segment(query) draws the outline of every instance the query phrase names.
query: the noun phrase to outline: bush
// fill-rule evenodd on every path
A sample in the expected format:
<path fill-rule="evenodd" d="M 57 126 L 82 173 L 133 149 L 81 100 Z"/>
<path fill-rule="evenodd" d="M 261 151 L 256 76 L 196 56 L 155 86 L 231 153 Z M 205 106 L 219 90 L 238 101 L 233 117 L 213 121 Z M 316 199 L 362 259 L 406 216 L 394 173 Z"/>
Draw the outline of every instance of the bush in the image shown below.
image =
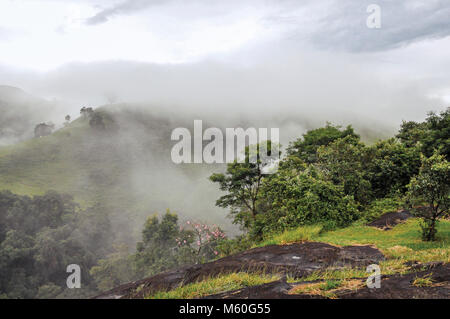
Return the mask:
<path fill-rule="evenodd" d="M 364 224 L 373 221 L 378 218 L 384 214 L 389 212 L 396 211 L 401 208 L 405 206 L 404 200 L 398 197 L 388 197 L 386 198 L 378 199 L 372 202 L 367 209 L 363 212 L 362 217 L 362 221 Z"/>
<path fill-rule="evenodd" d="M 217 251 L 219 252 L 219 256 L 222 257 L 228 256 L 234 254 L 244 251 L 252 247 L 253 243 L 253 242 L 249 237 L 248 235 L 242 235 L 232 239 L 227 239 L 220 242 L 217 247 Z"/>
<path fill-rule="evenodd" d="M 406 190 L 406 186 L 410 181 L 411 178 L 419 172 L 420 164 L 420 150 L 416 147 L 407 147 L 403 144 L 393 139 L 390 139 L 385 141 L 381 141 L 368 148 L 369 157 L 370 159 L 367 164 L 366 171 L 367 178 L 371 184 L 373 192 L 376 198 L 381 198 L 392 195 L 396 192 L 400 192 L 404 194 Z"/>
<path fill-rule="evenodd" d="M 302 225 L 308 225 L 318 223 L 324 224 L 328 228 L 341 227 L 348 225 L 360 217 L 360 213 L 352 196 L 345 195 L 342 186 L 334 184 L 321 178 L 312 168 L 300 173 L 290 170 L 284 170 L 273 176 L 263 186 L 263 193 L 267 200 L 272 204 L 270 210 L 260 216 L 255 223 L 255 228 L 260 227 L 262 228 L 263 233 L 279 231 Z"/>

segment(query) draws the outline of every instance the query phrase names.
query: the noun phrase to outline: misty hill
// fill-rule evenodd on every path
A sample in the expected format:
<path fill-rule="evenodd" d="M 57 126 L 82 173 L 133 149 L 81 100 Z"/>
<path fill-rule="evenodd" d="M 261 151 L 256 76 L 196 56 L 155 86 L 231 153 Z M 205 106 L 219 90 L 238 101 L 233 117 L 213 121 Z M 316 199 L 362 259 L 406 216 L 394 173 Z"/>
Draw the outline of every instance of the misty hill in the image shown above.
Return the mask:
<path fill-rule="evenodd" d="M 228 112 L 200 114 L 174 108 L 170 110 L 147 105 L 125 104 L 106 105 L 95 110 L 104 120 L 106 128 L 103 132 L 91 128 L 87 118 L 80 117 L 61 129 L 57 129 L 52 135 L 36 139 L 32 137 L 36 123 L 52 121 L 60 127 L 67 107 L 58 108 L 56 104 L 32 96 L 17 88 L 2 86 L 0 90 L 0 109 L 3 113 L 0 122 L 0 146 L 8 145 L 0 148 L 0 190 L 9 190 L 20 195 L 41 195 L 50 189 L 74 195 L 75 200 L 84 207 L 99 206 L 109 212 L 113 225 L 127 234 L 138 232 L 147 216 L 156 212 L 163 212 L 168 208 L 178 213 L 182 220 L 192 219 L 221 225 L 228 232 L 237 230 L 226 217 L 227 211 L 214 205 L 221 192 L 207 179 L 211 174 L 225 168 L 219 165 L 174 164 L 169 156 L 173 143 L 170 137 L 172 130 L 178 127 L 192 128 L 194 119 L 204 119 L 204 127 L 279 127 L 281 142 L 284 146 L 307 129 L 320 126 L 319 122 L 302 118 L 280 116 L 276 118 L 260 116 L 256 118 L 241 117 Z M 357 130 L 369 140 L 375 140 L 376 132 L 366 129 Z M 133 241 L 138 235 L 134 233 L 128 241 Z"/>
<path fill-rule="evenodd" d="M 60 115 L 57 111 L 57 107 L 55 103 L 51 102 L 35 97 L 16 87 L 0 85 L 0 146 L 5 145 L 12 144 L 32 136 L 33 129 L 38 123 L 57 119 Z"/>
<path fill-rule="evenodd" d="M 100 206 L 108 211 L 113 225 L 128 235 L 131 230 L 139 231 L 142 224 L 146 217 L 156 212 L 163 212 L 168 208 L 177 212 L 182 219 L 193 219 L 230 225 L 226 218 L 226 212 L 214 205 L 219 192 L 206 178 L 219 167 L 212 165 L 177 165 L 172 162 L 170 156 L 171 144 L 170 135 L 174 127 L 191 127 L 192 121 L 171 115 L 170 117 L 160 112 L 154 114 L 125 105 L 115 105 L 97 109 L 95 112 L 102 116 L 106 130 L 98 130 L 90 126 L 88 118 L 81 117 L 49 136 L 31 139 L 17 144 L 0 148 L 0 190 L 8 190 L 21 195 L 40 195 L 51 189 L 72 195 L 83 207 Z"/>

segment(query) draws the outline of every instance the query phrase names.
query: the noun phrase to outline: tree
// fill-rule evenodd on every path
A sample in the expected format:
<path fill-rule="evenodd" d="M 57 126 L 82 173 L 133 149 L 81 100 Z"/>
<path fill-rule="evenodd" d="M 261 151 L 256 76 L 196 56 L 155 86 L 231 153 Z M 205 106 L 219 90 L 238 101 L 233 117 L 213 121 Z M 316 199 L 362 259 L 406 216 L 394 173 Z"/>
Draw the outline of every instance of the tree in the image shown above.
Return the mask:
<path fill-rule="evenodd" d="M 413 121 L 403 122 L 397 136 L 406 146 L 410 147 L 419 144 L 422 153 L 428 157 L 432 156 L 435 150 L 438 150 L 440 154 L 445 155 L 448 161 L 450 156 L 450 108 L 448 108 L 439 114 L 432 112 L 428 113 L 428 116 L 424 122 L 418 123 Z"/>
<path fill-rule="evenodd" d="M 418 174 L 421 165 L 420 154 L 420 149 L 414 145 L 409 147 L 404 144 L 399 142 L 395 139 L 389 139 L 377 143 L 367 148 L 368 155 L 365 167 L 365 172 L 371 185 L 374 196 L 379 199 L 389 195 L 393 195 L 397 193 L 404 194 L 406 190 L 406 185 L 408 185 L 412 177 Z"/>
<path fill-rule="evenodd" d="M 261 161 L 261 156 L 263 149 L 259 144 L 254 147 L 246 147 L 245 152 L 245 159 L 244 163 L 239 163 L 236 159 L 234 162 L 227 165 L 227 169 L 225 174 L 217 173 L 210 176 L 211 181 L 219 184 L 220 190 L 227 192 L 227 194 L 219 198 L 216 202 L 217 206 L 231 209 L 231 215 L 234 215 L 234 223 L 240 225 L 245 229 L 249 229 L 256 216 L 260 213 L 258 209 L 258 201 L 260 197 L 260 188 L 262 180 L 265 174 L 264 170 L 267 165 Z M 268 156 L 271 156 L 272 152 L 279 152 L 279 147 L 268 141 L 266 147 Z"/>
<path fill-rule="evenodd" d="M 114 245 L 114 252 L 110 254 L 104 259 L 99 260 L 97 265 L 91 268 L 90 273 L 94 279 L 98 288 L 102 291 L 110 290 L 124 283 L 139 279 L 133 271 L 133 259 L 131 254 L 130 254 L 126 245 L 123 244 L 119 245 Z"/>
<path fill-rule="evenodd" d="M 41 123 L 37 125 L 36 124 L 34 131 L 35 137 L 37 138 L 50 135 L 50 133 L 51 135 L 55 126 L 55 125 L 51 123 Z"/>
<path fill-rule="evenodd" d="M 365 165 L 367 161 L 367 155 L 365 145 L 352 135 L 347 136 L 336 140 L 327 146 L 321 146 L 317 151 L 317 166 L 326 178 L 337 185 L 342 185 L 345 194 L 353 196 L 360 204 L 364 205 L 368 204 L 372 197 L 371 185 L 366 176 Z"/>
<path fill-rule="evenodd" d="M 178 216 L 168 211 L 160 218 L 156 215 L 149 217 L 146 222 L 142 234 L 142 241 L 137 244 L 137 251 L 134 257 L 134 264 L 138 277 L 148 276 L 177 266 L 184 263 L 184 260 L 180 260 L 178 256 L 183 255 L 179 250 L 182 249 L 190 249 L 190 245 L 193 241 L 193 237 L 190 231 L 182 229 L 178 226 Z M 187 246 L 179 249 L 177 240 L 186 241 Z"/>
<path fill-rule="evenodd" d="M 320 128 L 308 131 L 307 133 L 303 134 L 303 137 L 290 144 L 287 150 L 288 156 L 294 156 L 298 157 L 307 163 L 315 163 L 317 159 L 317 151 L 320 146 L 326 146 L 339 139 L 349 136 L 359 140 L 359 135 L 356 134 L 350 124 L 343 131 L 340 126 L 334 126 L 328 122 L 325 127 Z"/>
<path fill-rule="evenodd" d="M 71 197 L 53 192 L 49 192 L 45 195 L 32 197 L 15 195 L 9 192 L 0 192 L 0 270 L 0 294 L 8 298 L 23 298 L 86 297 L 95 293 L 92 289 L 93 281 L 87 270 L 94 266 L 97 260 L 108 253 L 105 242 L 111 242 L 106 234 L 110 234 L 108 220 L 97 209 L 81 210 Z M 67 274 L 65 271 L 68 264 L 79 264 L 82 269 L 83 289 L 68 289 L 66 285 Z"/>
<path fill-rule="evenodd" d="M 186 229 L 190 232 L 188 237 L 193 239 L 192 243 L 188 240 L 181 238 L 177 238 L 176 240 L 179 247 L 184 247 L 188 246 L 193 248 L 187 251 L 192 255 L 192 261 L 197 264 L 210 260 L 218 255 L 217 247 L 226 237 L 225 233 L 216 225 L 211 226 L 204 224 L 188 221 L 187 220 L 185 227 L 180 227 L 180 230 Z"/>
<path fill-rule="evenodd" d="M 264 181 L 262 188 L 262 193 L 264 197 L 270 204 L 270 209 L 259 217 L 255 226 L 261 228 L 261 232 L 265 233 L 284 230 L 302 225 L 318 223 L 322 223 L 331 228 L 345 226 L 358 219 L 360 215 L 353 197 L 344 194 L 342 185 L 336 185 L 326 179 L 312 166 L 302 171 L 288 169 L 280 170 L 277 174 L 270 176 L 270 178 Z"/>
<path fill-rule="evenodd" d="M 84 118 L 90 118 L 94 113 L 94 111 L 92 107 L 82 107 L 80 110 L 80 115 Z"/>
<path fill-rule="evenodd" d="M 66 115 L 65 118 L 64 126 L 66 126 L 70 124 L 71 116 L 70 115 Z"/>
<path fill-rule="evenodd" d="M 418 175 L 412 178 L 411 182 L 408 186 L 409 191 L 408 196 L 411 205 L 421 205 L 425 204 L 426 208 L 415 208 L 414 212 L 417 216 L 422 218 L 422 236 L 424 241 L 433 241 L 436 237 L 436 225 L 439 218 L 448 214 L 450 205 L 450 165 L 443 155 L 435 154 L 429 158 L 422 156 L 421 160 L 422 164 Z"/>

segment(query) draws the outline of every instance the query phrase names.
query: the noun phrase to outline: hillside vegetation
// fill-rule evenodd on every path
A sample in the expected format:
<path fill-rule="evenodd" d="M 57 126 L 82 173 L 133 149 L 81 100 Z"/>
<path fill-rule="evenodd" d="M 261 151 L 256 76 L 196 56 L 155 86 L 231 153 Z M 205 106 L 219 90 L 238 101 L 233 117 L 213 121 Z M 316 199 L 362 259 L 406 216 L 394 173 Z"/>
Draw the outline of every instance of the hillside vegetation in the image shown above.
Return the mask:
<path fill-rule="evenodd" d="M 420 236 L 418 219 L 412 218 L 403 224 L 399 224 L 389 231 L 367 226 L 352 226 L 338 230 L 321 232 L 315 227 L 299 227 L 274 236 L 259 244 L 258 247 L 262 247 L 275 244 L 280 245 L 288 245 L 305 241 L 316 241 L 340 246 L 357 245 L 372 245 L 381 250 L 386 259 L 379 264 L 382 275 L 408 274 L 416 272 L 408 266 L 408 262 L 423 264 L 434 262 L 450 263 L 450 221 L 443 221 L 439 226 L 440 238 L 434 242 L 423 242 Z M 185 298 L 200 298 L 210 295 L 233 291 L 248 287 L 256 286 L 279 280 L 283 275 L 259 272 L 254 273 L 227 273 L 209 278 L 168 291 L 151 292 L 146 298 L 172 298 L 176 299 Z M 330 290 L 337 289 L 349 289 L 355 291 L 365 285 L 360 280 L 369 276 L 365 267 L 348 267 L 339 269 L 319 270 L 301 278 L 292 277 L 288 276 L 287 281 L 294 284 L 300 284 L 297 289 L 293 289 L 293 293 L 313 294 L 328 297 L 334 297 Z M 310 282 L 316 282 L 312 285 L 302 285 Z"/>
<path fill-rule="evenodd" d="M 216 196 L 219 192 L 210 186 L 206 178 L 213 168 L 205 166 L 179 165 L 173 164 L 170 158 L 171 143 L 170 138 L 172 126 L 188 126 L 192 124 L 183 120 L 170 119 L 166 115 L 157 116 L 126 105 L 115 105 L 97 109 L 96 112 L 104 118 L 105 130 L 97 130 L 89 126 L 89 118 L 81 117 L 48 136 L 30 139 L 20 143 L 0 148 L 0 190 L 9 190 L 18 195 L 42 195 L 51 190 L 69 194 L 84 208 L 98 206 L 109 211 L 112 223 L 120 229 L 127 228 L 123 232 L 132 232 L 128 243 L 134 245 L 139 238 L 138 234 L 145 219 L 151 213 L 165 211 L 166 208 L 176 209 L 183 219 L 193 218 L 218 223 L 225 223 L 225 219 L 219 208 L 214 207 L 213 203 L 200 200 L 203 195 Z"/>
<path fill-rule="evenodd" d="M 278 146 L 269 142 L 256 148 L 256 154 L 246 150 L 246 161 L 230 163 L 222 172 L 211 174 L 218 166 L 177 166 L 170 161 L 170 132 L 173 127 L 190 127 L 186 120 L 176 121 L 116 105 L 91 111 L 51 135 L 0 148 L 0 263 L 5 270 L 0 278 L 0 296 L 7 298 L 74 296 L 65 287 L 61 268 L 68 263 L 82 264 L 86 283 L 77 296 L 85 297 L 143 278 L 163 278 L 166 270 L 203 265 L 207 271 L 197 278 L 177 278 L 183 284 L 156 291 L 144 285 L 128 289 L 124 295 L 152 298 L 199 297 L 252 286 L 270 284 L 287 276 L 285 283 L 319 280 L 321 285 L 310 287 L 313 291 L 333 291 L 340 286 L 350 287 L 354 280 L 367 276 L 364 265 L 378 261 L 384 275 L 412 273 L 411 263 L 449 262 L 450 225 L 447 219 L 450 201 L 450 167 L 448 163 L 450 139 L 450 110 L 438 114 L 430 113 L 424 123 L 404 122 L 396 137 L 369 145 L 364 143 L 351 126 L 344 128 L 330 124 L 307 132 L 289 145 L 274 174 L 265 175 L 259 151 L 265 146 L 270 152 L 278 152 Z M 271 266 L 255 275 L 251 269 L 231 268 L 232 274 L 213 269 L 225 260 L 235 260 L 239 266 L 243 255 L 257 253 L 264 257 L 266 248 L 276 255 L 290 245 L 304 249 L 305 258 L 318 258 L 317 272 L 296 261 L 284 266 L 284 273 Z M 227 209 L 232 222 L 242 230 L 238 237 L 226 232 L 218 214 Z M 367 225 L 401 209 L 402 221 L 389 220 L 383 230 Z M 337 268 L 332 267 L 335 256 L 352 256 Z M 324 264 L 318 256 L 334 251 Z M 208 212 L 208 204 L 215 199 L 217 208 Z M 303 270 L 291 273 L 293 265 Z"/>

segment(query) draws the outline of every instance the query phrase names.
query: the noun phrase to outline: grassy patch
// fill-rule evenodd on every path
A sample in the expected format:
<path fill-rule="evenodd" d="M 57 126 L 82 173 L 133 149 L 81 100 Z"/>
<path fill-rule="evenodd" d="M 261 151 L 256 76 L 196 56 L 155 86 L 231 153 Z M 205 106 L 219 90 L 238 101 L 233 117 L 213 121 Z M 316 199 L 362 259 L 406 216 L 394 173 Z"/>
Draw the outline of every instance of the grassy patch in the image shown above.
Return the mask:
<path fill-rule="evenodd" d="M 326 291 L 335 289 L 341 286 L 342 282 L 341 280 L 327 280 L 326 282 L 322 284 L 321 289 Z"/>
<path fill-rule="evenodd" d="M 386 257 L 391 258 L 401 259 L 405 261 L 410 260 L 415 260 L 423 262 L 436 261 L 441 261 L 450 262 L 450 222 L 445 220 L 440 221 L 438 228 L 438 240 L 434 242 L 425 242 L 421 240 L 420 228 L 418 219 L 410 219 L 388 231 L 381 230 L 373 227 L 363 226 L 352 226 L 347 228 L 321 234 L 313 238 L 313 240 L 320 241 L 342 246 L 353 245 L 374 245 L 384 253 Z"/>
<path fill-rule="evenodd" d="M 419 220 L 414 217 L 388 231 L 381 230 L 376 228 L 362 225 L 356 225 L 345 228 L 327 232 L 322 232 L 322 225 L 302 226 L 291 230 L 287 230 L 280 234 L 270 235 L 263 241 L 252 247 L 260 247 L 270 245 L 282 245 L 306 241 L 316 241 L 328 243 L 341 246 L 356 245 L 373 245 L 380 249 L 388 259 L 400 259 L 404 261 L 414 260 L 422 262 L 438 261 L 450 262 L 450 221 L 446 220 L 441 220 L 438 225 L 438 240 L 434 242 L 424 242 L 421 238 Z"/>
<path fill-rule="evenodd" d="M 272 236 L 268 236 L 268 238 L 262 242 L 253 247 L 261 247 L 269 245 L 282 245 L 305 241 L 310 240 L 318 236 L 322 229 L 322 225 L 312 225 L 310 226 L 304 226 L 296 228 L 291 230 L 287 230 L 280 234 L 277 234 Z"/>
<path fill-rule="evenodd" d="M 355 279 L 353 280 L 348 280 L 344 281 L 340 280 L 328 280 L 323 282 L 311 283 L 303 283 L 296 286 L 289 291 L 289 294 L 301 294 L 320 295 L 329 298 L 336 298 L 336 292 L 340 290 L 356 290 L 364 286 L 364 283 L 360 280 Z"/>
<path fill-rule="evenodd" d="M 299 282 L 322 281 L 340 281 L 349 279 L 354 278 L 361 278 L 369 276 L 365 271 L 365 269 L 359 268 L 345 268 L 337 270 L 329 269 L 322 271 L 317 271 L 307 276 L 298 279 L 290 277 L 287 278 L 287 281 L 291 283 Z"/>
<path fill-rule="evenodd" d="M 420 287 L 431 287 L 433 284 L 432 278 L 432 273 L 431 273 L 429 274 L 428 274 L 423 277 L 416 277 L 412 284 L 413 286 Z"/>
<path fill-rule="evenodd" d="M 259 285 L 279 280 L 279 276 L 275 275 L 269 275 L 253 273 L 254 274 L 239 272 L 206 279 L 199 282 L 186 285 L 167 292 L 158 292 L 147 297 L 147 299 L 189 299 L 198 298 L 209 295 L 229 291 L 235 290 L 247 287 Z"/>

